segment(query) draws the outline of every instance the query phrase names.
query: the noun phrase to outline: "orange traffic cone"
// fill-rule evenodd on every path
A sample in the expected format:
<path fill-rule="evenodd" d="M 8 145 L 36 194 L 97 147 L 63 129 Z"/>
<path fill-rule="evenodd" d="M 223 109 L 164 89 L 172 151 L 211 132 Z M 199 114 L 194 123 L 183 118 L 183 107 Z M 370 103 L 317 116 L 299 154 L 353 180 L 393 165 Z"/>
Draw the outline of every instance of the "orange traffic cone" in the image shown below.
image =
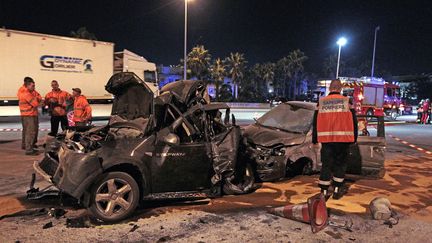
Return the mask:
<path fill-rule="evenodd" d="M 307 203 L 297 204 L 293 205 L 289 205 L 282 207 L 274 208 L 269 211 L 269 213 L 279 216 L 298 221 L 310 224 L 312 229 L 312 232 L 315 233 L 326 227 L 328 223 L 328 216 L 325 199 L 324 195 L 321 193 L 308 198 Z"/>

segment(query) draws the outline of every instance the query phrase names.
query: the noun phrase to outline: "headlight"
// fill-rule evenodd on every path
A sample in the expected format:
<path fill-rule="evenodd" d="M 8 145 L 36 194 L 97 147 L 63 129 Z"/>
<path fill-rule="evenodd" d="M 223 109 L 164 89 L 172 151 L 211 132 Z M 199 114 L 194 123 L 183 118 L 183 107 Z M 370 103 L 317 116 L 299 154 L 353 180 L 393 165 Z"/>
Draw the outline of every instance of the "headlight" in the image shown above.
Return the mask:
<path fill-rule="evenodd" d="M 271 151 L 271 155 L 276 156 L 283 156 L 285 153 L 285 148 L 283 147 L 276 147 L 278 148 L 273 148 Z"/>

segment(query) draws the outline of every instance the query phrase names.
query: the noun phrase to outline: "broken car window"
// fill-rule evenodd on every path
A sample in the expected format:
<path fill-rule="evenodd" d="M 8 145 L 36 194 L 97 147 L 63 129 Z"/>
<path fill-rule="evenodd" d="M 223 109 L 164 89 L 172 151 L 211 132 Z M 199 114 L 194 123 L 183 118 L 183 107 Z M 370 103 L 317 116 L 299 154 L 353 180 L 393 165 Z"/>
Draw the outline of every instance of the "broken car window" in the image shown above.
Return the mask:
<path fill-rule="evenodd" d="M 267 113 L 257 120 L 258 125 L 275 128 L 290 132 L 301 133 L 307 133 L 310 129 L 312 123 L 313 113 L 315 111 L 288 104 L 281 104 Z"/>

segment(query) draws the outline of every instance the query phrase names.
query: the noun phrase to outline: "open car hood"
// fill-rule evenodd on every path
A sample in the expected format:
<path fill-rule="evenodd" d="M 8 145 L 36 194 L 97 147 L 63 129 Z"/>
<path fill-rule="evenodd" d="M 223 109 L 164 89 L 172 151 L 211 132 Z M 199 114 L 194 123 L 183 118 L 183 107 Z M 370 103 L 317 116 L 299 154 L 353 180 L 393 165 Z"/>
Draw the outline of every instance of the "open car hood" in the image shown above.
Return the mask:
<path fill-rule="evenodd" d="M 274 129 L 264 127 L 256 124 L 253 124 L 246 127 L 244 131 L 244 136 L 247 138 L 248 142 L 266 147 L 270 147 L 278 144 L 282 144 L 285 146 L 299 145 L 305 142 L 306 136 L 305 134 L 292 133 Z"/>
<path fill-rule="evenodd" d="M 148 118 L 151 114 L 154 94 L 148 86 L 137 75 L 132 72 L 122 72 L 113 75 L 109 80 L 105 87 L 108 92 L 114 95 L 114 97 L 111 116 L 118 116 L 127 120 L 133 120 L 139 118 Z"/>

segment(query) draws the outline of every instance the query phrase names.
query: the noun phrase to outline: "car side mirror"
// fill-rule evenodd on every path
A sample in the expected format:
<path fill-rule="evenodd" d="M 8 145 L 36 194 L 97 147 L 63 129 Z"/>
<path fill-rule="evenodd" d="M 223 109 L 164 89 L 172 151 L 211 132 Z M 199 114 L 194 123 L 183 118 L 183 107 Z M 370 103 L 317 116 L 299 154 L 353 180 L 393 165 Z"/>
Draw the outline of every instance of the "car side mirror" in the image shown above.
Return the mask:
<path fill-rule="evenodd" d="M 165 143 L 171 146 L 179 145 L 180 144 L 180 140 L 178 136 L 173 133 L 170 133 L 163 138 L 164 143 Z"/>

